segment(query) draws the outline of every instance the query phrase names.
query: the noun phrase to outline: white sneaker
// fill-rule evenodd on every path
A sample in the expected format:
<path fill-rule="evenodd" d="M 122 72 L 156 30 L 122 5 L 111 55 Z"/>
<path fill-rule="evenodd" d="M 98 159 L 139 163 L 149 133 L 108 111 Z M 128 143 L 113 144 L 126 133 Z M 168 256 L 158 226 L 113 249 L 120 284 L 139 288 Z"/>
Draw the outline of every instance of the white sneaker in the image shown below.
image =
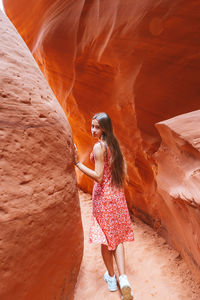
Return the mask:
<path fill-rule="evenodd" d="M 116 276 L 114 275 L 112 278 L 108 273 L 108 271 L 106 271 L 104 275 L 104 280 L 107 282 L 108 288 L 111 292 L 116 291 L 118 289 L 117 284 Z"/>
<path fill-rule="evenodd" d="M 130 284 L 126 275 L 124 274 L 119 277 L 119 282 L 122 295 L 122 298 L 120 299 L 127 300 L 132 300 L 133 298 L 133 292 Z"/>

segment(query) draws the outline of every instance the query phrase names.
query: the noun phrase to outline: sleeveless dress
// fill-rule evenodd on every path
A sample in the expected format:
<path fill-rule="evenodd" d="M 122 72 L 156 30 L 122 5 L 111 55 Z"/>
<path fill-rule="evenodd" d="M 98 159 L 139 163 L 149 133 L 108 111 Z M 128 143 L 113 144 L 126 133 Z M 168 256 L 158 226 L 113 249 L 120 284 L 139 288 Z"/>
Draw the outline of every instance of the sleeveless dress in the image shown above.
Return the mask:
<path fill-rule="evenodd" d="M 130 218 L 125 197 L 123 188 L 117 188 L 112 186 L 111 182 L 112 178 L 111 174 L 112 168 L 110 164 L 110 160 L 111 154 L 108 146 L 103 145 L 106 149 L 104 156 L 104 172 L 103 179 L 101 183 L 94 182 L 92 197 L 93 210 L 92 215 L 90 227 L 89 238 L 89 243 L 99 243 L 107 245 L 109 250 L 115 250 L 118 245 L 123 242 L 128 241 L 133 241 L 134 239 L 133 227 Z M 90 155 L 90 158 L 94 163 L 95 159 L 93 151 Z"/>

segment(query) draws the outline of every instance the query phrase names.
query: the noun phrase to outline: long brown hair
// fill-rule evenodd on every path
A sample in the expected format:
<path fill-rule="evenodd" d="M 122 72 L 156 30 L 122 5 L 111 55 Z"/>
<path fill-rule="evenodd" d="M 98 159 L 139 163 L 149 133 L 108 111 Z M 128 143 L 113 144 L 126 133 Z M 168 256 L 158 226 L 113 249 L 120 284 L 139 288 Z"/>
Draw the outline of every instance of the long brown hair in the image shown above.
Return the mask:
<path fill-rule="evenodd" d="M 113 128 L 111 119 L 105 112 L 101 112 L 94 115 L 93 118 L 97 120 L 102 130 L 102 138 L 107 144 L 111 152 L 111 156 L 112 158 L 111 162 L 112 168 L 112 184 L 118 187 L 122 187 L 123 186 L 124 176 L 124 161 L 123 157 L 118 141 L 113 132 Z"/>

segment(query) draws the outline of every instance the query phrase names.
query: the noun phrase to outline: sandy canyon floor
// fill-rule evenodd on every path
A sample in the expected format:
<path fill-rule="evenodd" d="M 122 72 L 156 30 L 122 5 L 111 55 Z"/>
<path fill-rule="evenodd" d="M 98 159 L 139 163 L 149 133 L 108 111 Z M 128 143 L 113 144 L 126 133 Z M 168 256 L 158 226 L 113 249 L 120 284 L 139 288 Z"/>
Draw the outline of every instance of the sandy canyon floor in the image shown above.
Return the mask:
<path fill-rule="evenodd" d="M 168 245 L 163 238 L 159 237 L 151 228 L 135 218 L 134 222 L 135 242 L 125 243 L 126 263 L 127 275 L 133 287 L 134 295 L 134 300 L 200 300 L 200 287 L 194 281 L 189 270 L 179 254 Z M 91 196 L 80 191 L 80 200 L 85 239 L 84 244 L 84 254 L 75 292 L 75 300 L 117 300 L 122 298 L 119 290 L 115 292 L 109 292 L 106 284 L 103 279 L 105 269 L 100 252 L 100 245 L 88 244 L 88 238 L 90 218 L 92 207 Z"/>

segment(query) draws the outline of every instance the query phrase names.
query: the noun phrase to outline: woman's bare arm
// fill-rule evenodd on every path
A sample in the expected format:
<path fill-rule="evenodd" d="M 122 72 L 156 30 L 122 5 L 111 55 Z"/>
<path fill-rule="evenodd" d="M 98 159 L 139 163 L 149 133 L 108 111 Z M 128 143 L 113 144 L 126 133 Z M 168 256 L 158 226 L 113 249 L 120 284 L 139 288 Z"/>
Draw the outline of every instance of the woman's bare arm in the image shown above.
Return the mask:
<path fill-rule="evenodd" d="M 81 171 L 99 183 L 101 183 L 103 178 L 104 166 L 104 155 L 105 149 L 100 143 L 96 143 L 98 144 L 95 144 L 93 149 L 95 160 L 95 170 L 90 169 L 80 162 L 77 162 L 76 165 Z"/>

